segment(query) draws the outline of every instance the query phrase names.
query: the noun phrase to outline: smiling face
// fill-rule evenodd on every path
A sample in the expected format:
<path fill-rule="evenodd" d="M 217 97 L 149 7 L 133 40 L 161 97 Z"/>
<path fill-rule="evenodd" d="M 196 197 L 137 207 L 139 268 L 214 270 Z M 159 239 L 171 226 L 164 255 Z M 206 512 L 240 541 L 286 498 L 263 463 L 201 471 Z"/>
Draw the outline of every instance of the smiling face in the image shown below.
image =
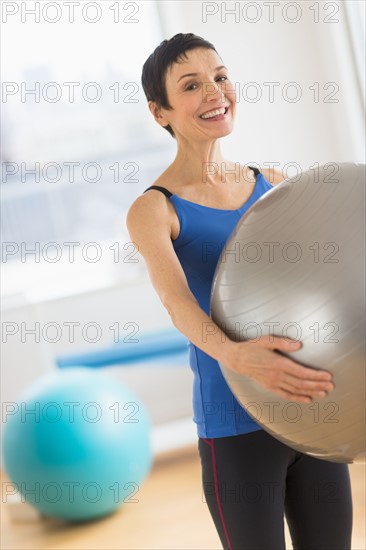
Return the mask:
<path fill-rule="evenodd" d="M 158 109 L 154 103 L 149 103 L 150 109 L 158 123 L 163 126 L 170 125 L 173 129 L 177 139 L 184 138 L 191 140 L 199 140 L 215 139 L 226 136 L 232 132 L 236 109 L 236 97 L 234 87 L 229 80 L 227 68 L 223 66 L 222 60 L 214 50 L 202 48 L 186 51 L 186 56 L 178 63 L 173 63 L 167 72 L 165 82 L 168 100 L 173 110 Z M 225 108 L 225 112 L 212 118 L 202 118 L 201 115 L 214 111 Z"/>

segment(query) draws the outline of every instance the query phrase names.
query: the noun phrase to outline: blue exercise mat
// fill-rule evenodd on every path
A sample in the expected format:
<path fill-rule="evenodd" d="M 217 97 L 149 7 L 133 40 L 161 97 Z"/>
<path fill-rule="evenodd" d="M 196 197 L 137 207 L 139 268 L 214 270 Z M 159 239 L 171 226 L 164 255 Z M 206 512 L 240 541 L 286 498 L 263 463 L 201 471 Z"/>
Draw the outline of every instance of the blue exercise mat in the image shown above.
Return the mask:
<path fill-rule="evenodd" d="M 102 367 L 107 365 L 129 363 L 154 360 L 154 363 L 159 356 L 159 363 L 164 364 L 182 364 L 186 355 L 188 362 L 188 339 L 175 328 L 168 328 L 152 332 L 138 333 L 129 340 L 119 342 L 107 347 L 90 352 L 82 352 L 74 354 L 68 354 L 55 357 L 56 365 L 60 368 L 77 366 L 98 367 Z M 135 342 L 130 340 L 138 340 Z"/>

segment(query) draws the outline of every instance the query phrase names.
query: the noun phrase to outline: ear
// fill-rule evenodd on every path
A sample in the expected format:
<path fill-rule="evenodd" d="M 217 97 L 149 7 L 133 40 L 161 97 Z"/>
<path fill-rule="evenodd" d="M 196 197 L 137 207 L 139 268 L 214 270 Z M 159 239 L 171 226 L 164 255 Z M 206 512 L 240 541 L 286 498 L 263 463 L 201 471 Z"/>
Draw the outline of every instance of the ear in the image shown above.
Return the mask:
<path fill-rule="evenodd" d="M 155 121 L 160 125 L 162 126 L 166 126 L 169 124 L 166 118 L 162 113 L 162 109 L 156 103 L 156 102 L 149 100 L 148 102 L 148 106 L 150 111 L 154 117 Z"/>

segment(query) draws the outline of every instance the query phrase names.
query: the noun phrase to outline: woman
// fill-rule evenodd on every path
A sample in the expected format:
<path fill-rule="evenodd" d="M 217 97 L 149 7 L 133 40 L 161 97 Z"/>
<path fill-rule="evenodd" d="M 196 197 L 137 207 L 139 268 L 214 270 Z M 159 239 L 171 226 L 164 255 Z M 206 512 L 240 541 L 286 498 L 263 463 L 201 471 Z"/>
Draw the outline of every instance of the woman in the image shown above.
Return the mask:
<path fill-rule="evenodd" d="M 230 390 L 220 370 L 219 361 L 235 372 L 245 374 L 275 394 L 294 402 L 311 403 L 313 398 L 323 397 L 333 389 L 331 373 L 306 368 L 275 350 L 294 351 L 301 347 L 301 343 L 278 337 L 241 342 L 228 338 L 210 318 L 209 303 L 212 280 L 221 249 L 237 223 L 249 206 L 282 179 L 278 171 L 272 174 L 225 159 L 220 151 L 220 139 L 232 132 L 236 109 L 236 97 L 228 76 L 228 70 L 212 44 L 193 34 L 179 33 L 158 46 L 143 65 L 142 83 L 149 107 L 157 123 L 168 131 L 177 142 L 176 158 L 154 183 L 130 207 L 126 220 L 129 233 L 145 260 L 152 283 L 176 328 L 188 338 L 190 365 L 194 374 L 193 398 L 194 418 L 197 428 L 204 494 L 224 549 L 284 549 L 284 514 L 285 512 L 295 549 L 350 549 L 352 506 L 348 465 L 320 460 L 295 451 L 272 437 L 253 420 L 239 404 Z"/>

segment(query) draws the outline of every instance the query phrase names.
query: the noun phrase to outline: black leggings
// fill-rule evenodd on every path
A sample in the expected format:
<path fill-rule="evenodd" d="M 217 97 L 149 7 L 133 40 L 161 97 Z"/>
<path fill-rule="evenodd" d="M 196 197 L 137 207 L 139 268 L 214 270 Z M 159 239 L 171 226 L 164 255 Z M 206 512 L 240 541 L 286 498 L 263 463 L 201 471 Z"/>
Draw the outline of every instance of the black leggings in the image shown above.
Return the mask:
<path fill-rule="evenodd" d="M 348 465 L 317 459 L 292 449 L 262 430 L 247 434 L 209 439 L 199 438 L 198 445 L 202 466 L 202 479 L 204 496 L 223 546 L 224 550 L 285 550 L 284 523 L 284 513 L 287 519 L 294 550 L 349 550 L 351 546 L 352 518 L 352 498 Z"/>

